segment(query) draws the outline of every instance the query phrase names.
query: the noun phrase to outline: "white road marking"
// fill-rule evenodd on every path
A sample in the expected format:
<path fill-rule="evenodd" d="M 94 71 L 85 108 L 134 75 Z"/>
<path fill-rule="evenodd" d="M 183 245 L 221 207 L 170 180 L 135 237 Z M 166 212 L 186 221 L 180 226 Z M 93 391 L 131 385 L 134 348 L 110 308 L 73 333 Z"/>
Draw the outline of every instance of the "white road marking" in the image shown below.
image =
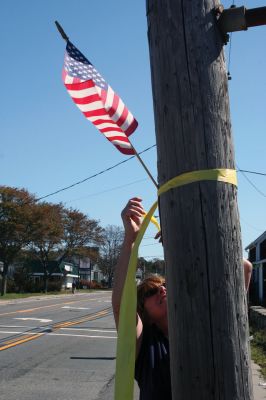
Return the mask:
<path fill-rule="evenodd" d="M 21 318 L 15 318 L 13 319 L 20 320 L 26 320 L 24 321 L 29 320 L 36 321 L 45 322 L 43 323 L 48 322 L 52 322 L 52 320 L 48 319 L 32 318 L 28 317 L 25 317 Z"/>
<path fill-rule="evenodd" d="M 0 331 L 0 333 L 15 334 L 24 334 L 33 335 L 37 335 L 35 334 L 40 332 L 35 332 L 19 331 Z M 4 339 L 3 337 L 2 339 Z"/>
<path fill-rule="evenodd" d="M 58 336 L 63 336 L 76 337 L 93 338 L 115 339 L 117 339 L 117 336 L 105 336 L 83 335 L 78 335 L 68 334 L 58 333 L 60 334 L 52 333 L 47 333 L 47 335 Z"/>
<path fill-rule="evenodd" d="M 92 335 L 81 335 L 77 334 L 75 335 L 71 334 L 57 333 L 48 332 L 50 333 L 42 332 L 32 332 L 24 331 L 18 332 L 20 331 L 0 331 L 0 333 L 9 334 L 22 334 L 33 335 L 40 334 L 44 336 L 48 336 L 46 335 L 53 336 L 58 336 L 77 337 L 90 338 L 109 339 L 117 339 L 117 336 L 110 336 Z"/>
<path fill-rule="evenodd" d="M 20 328 L 35 329 L 39 327 L 30 326 L 26 325 L 19 326 L 13 325 L 0 325 L 1 328 Z"/>
<path fill-rule="evenodd" d="M 116 330 L 100 330 L 96 329 L 84 328 L 66 328 L 63 327 L 59 329 L 62 330 L 66 330 L 83 331 L 88 331 L 97 332 L 101 332 L 116 333 Z"/>
<path fill-rule="evenodd" d="M 64 306 L 60 308 L 65 309 L 81 310 L 88 310 L 91 308 L 81 307 L 68 306 Z"/>
<path fill-rule="evenodd" d="M 116 330 L 108 329 L 102 329 L 84 328 L 73 328 L 63 327 L 59 330 L 80 331 L 96 332 L 109 333 L 114 333 L 118 332 Z M 17 328 L 36 329 L 41 328 L 43 327 L 38 327 L 23 325 L 0 325 L 1 328 L 10 328 L 14 329 Z M 0 331 L 0 333 L 22 333 L 20 332 L 14 332 Z"/>

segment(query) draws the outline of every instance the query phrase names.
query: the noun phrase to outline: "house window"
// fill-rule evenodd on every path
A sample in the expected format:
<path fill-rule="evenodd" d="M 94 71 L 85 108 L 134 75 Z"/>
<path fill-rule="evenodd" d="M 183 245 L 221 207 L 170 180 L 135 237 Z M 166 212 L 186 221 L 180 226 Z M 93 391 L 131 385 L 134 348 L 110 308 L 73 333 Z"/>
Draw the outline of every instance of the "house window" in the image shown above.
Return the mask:
<path fill-rule="evenodd" d="M 256 261 L 256 247 L 254 247 L 250 249 L 249 252 L 249 261 L 253 262 Z"/>
<path fill-rule="evenodd" d="M 266 238 L 260 245 L 260 260 L 262 260 L 266 259 Z"/>

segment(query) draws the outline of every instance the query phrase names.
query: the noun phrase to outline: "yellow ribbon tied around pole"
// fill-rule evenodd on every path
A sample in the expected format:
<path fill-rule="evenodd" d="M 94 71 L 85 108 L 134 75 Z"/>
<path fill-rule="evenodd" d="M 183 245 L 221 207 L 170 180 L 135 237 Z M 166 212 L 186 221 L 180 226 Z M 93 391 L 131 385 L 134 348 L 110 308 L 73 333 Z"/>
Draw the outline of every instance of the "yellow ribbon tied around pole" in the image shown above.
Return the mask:
<path fill-rule="evenodd" d="M 134 382 L 135 359 L 136 347 L 136 310 L 137 304 L 136 281 L 135 277 L 138 257 L 138 249 L 150 221 L 154 223 L 160 231 L 160 227 L 153 215 L 157 207 L 157 200 L 145 216 L 133 247 L 129 262 L 128 270 L 124 286 L 121 302 L 119 320 L 117 348 L 116 373 L 115 378 L 115 400 L 133 400 Z M 178 176 L 170 180 L 160 187 L 158 191 L 158 196 L 166 192 L 171 189 L 186 185 L 194 182 L 205 181 L 218 181 L 231 184 L 237 186 L 237 182 L 236 171 L 232 169 L 211 169 L 209 170 L 202 170 L 185 173 Z"/>

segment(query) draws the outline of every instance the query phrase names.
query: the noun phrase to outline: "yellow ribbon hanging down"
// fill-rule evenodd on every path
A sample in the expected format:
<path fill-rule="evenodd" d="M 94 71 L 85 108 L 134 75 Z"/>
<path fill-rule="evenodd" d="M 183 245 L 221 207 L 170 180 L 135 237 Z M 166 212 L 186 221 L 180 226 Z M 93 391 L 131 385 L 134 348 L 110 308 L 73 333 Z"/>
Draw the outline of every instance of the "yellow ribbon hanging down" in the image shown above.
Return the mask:
<path fill-rule="evenodd" d="M 123 291 L 121 302 L 119 320 L 117 348 L 116 372 L 115 379 L 115 400 L 133 400 L 134 382 L 135 357 L 136 349 L 136 308 L 137 304 L 136 283 L 135 278 L 139 246 L 150 221 L 152 221 L 160 230 L 160 227 L 153 215 L 157 207 L 157 200 L 145 216 L 133 247 L 129 262 L 128 270 Z M 236 171 L 231 169 L 213 169 L 211 170 L 202 170 L 185 173 L 178 176 L 170 180 L 160 187 L 158 191 L 158 196 L 171 189 L 195 182 L 208 180 L 219 181 L 232 184 L 237 186 L 237 182 Z"/>

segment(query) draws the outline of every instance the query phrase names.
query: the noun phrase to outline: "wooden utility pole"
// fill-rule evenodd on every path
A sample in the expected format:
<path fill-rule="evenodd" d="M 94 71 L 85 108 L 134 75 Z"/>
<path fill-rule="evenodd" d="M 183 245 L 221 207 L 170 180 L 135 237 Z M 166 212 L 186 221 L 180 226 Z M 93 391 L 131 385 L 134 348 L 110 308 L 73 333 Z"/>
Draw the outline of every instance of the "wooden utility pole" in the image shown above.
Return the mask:
<path fill-rule="evenodd" d="M 202 181 L 171 190 L 161 196 L 160 201 L 161 222 L 167 273 L 169 329 L 171 356 L 172 400 L 248 400 L 253 399 L 248 338 L 249 334 L 243 270 L 242 250 L 237 202 L 237 189 L 228 183 Z M 157 143 L 159 186 L 181 173 L 206 169 L 222 168 L 235 169 L 230 119 L 227 76 L 223 50 L 223 40 L 217 26 L 215 11 L 219 4 L 217 0 L 147 0 L 148 35 L 149 41 Z"/>

